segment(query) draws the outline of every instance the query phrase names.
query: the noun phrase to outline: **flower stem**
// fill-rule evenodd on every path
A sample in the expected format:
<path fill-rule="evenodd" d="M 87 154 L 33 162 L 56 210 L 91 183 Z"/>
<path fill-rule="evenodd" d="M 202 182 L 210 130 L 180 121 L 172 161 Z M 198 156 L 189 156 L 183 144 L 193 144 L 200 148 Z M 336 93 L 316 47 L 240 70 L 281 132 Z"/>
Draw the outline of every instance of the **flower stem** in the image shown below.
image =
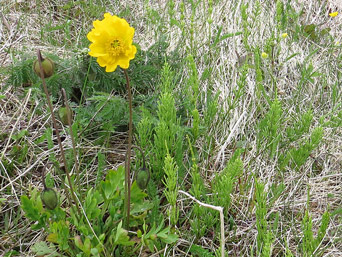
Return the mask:
<path fill-rule="evenodd" d="M 77 186 L 79 191 L 80 189 L 80 181 L 79 168 L 79 164 L 77 156 L 76 145 L 72 127 L 72 111 L 68 103 L 68 100 L 65 89 L 63 88 L 61 89 L 64 100 L 64 104 L 66 108 L 67 112 L 67 118 L 69 129 L 70 136 L 72 141 L 72 146 L 74 158 L 74 162 L 77 180 Z"/>
<path fill-rule="evenodd" d="M 127 90 L 128 96 L 127 94 L 129 105 L 129 120 L 128 141 L 128 145 L 126 154 L 125 165 L 125 203 L 126 213 L 125 228 L 128 229 L 129 227 L 130 207 L 130 187 L 131 189 L 130 182 L 130 160 L 131 158 L 132 140 L 133 120 L 132 115 L 132 100 L 131 89 L 128 74 L 126 69 L 123 69 L 124 71 L 125 76 L 127 84 Z"/>
<path fill-rule="evenodd" d="M 142 156 L 143 162 L 143 168 L 146 169 L 146 160 L 144 152 L 140 147 L 136 145 L 132 145 L 131 149 L 132 148 L 135 148 L 139 150 Z"/>
<path fill-rule="evenodd" d="M 42 81 L 43 87 L 47 100 L 48 104 L 51 114 L 53 125 L 55 129 L 57 139 L 61 154 L 64 165 L 65 171 L 68 181 L 70 188 L 71 194 L 78 211 L 78 212 L 81 217 L 81 212 L 77 200 L 76 202 L 75 192 L 74 192 L 72 184 L 70 175 L 68 171 L 68 168 L 65 156 L 63 147 L 62 145 L 60 136 L 59 131 L 53 110 L 53 107 L 51 103 L 49 95 L 44 76 L 44 73 L 42 65 L 42 56 L 40 51 L 38 48 L 37 53 L 38 61 L 40 69 L 40 76 Z M 67 195 L 69 202 L 70 205 L 72 202 L 70 198 L 68 192 Z"/>

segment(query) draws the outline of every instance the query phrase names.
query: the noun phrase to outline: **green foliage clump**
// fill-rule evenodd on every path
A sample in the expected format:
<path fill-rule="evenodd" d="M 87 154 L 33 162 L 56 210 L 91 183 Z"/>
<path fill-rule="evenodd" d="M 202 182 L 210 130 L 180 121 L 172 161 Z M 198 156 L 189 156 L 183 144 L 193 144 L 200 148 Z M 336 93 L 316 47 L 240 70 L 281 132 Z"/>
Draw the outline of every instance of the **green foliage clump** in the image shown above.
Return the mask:
<path fill-rule="evenodd" d="M 198 245 L 193 244 L 190 248 L 190 252 L 195 256 L 208 257 L 213 257 L 215 256 L 211 253 L 206 249 L 205 249 Z"/>
<path fill-rule="evenodd" d="M 189 144 L 192 157 L 191 162 L 192 162 L 191 169 L 191 174 L 192 182 L 190 192 L 196 199 L 201 200 L 203 199 L 208 200 L 207 197 L 204 197 L 206 192 L 203 179 L 199 173 L 199 169 L 198 162 L 193 150 L 189 137 L 188 138 Z M 204 236 L 207 231 L 206 227 L 211 216 L 208 212 L 206 208 L 201 208 L 199 204 L 195 203 L 193 207 L 192 219 L 190 221 L 191 226 L 193 231 L 198 238 Z"/>
<path fill-rule="evenodd" d="M 301 138 L 304 134 L 309 132 L 309 129 L 311 125 L 313 117 L 312 110 L 310 110 L 300 115 L 299 120 L 290 126 L 286 129 L 287 139 L 291 142 L 296 141 Z"/>
<path fill-rule="evenodd" d="M 120 96 L 115 96 L 105 93 L 98 92 L 94 94 L 94 96 L 87 99 L 87 105 L 83 108 L 76 108 L 76 120 L 80 125 L 81 128 L 87 128 L 87 132 L 86 135 L 96 136 L 99 144 L 107 139 L 108 140 L 111 134 L 117 130 L 122 130 L 126 131 L 128 119 L 127 112 L 128 107 L 126 101 Z M 91 120 L 92 124 L 89 124 Z"/>
<path fill-rule="evenodd" d="M 213 182 L 214 201 L 215 205 L 222 206 L 228 214 L 231 206 L 231 195 L 233 191 L 238 178 L 242 175 L 243 171 L 243 164 L 241 160 L 235 155 L 228 163 L 223 171 L 215 177 L 215 179 Z M 239 152 L 241 151 L 236 151 Z"/>
<path fill-rule="evenodd" d="M 164 194 L 170 205 L 171 210 L 170 208 L 169 215 L 171 224 L 174 226 L 176 225 L 179 217 L 179 208 L 177 205 L 177 200 L 178 190 L 179 186 L 177 185 L 178 175 L 178 168 L 173 159 L 168 153 L 165 159 L 165 163 L 164 168 L 165 176 L 164 181 L 165 187 Z"/>
<path fill-rule="evenodd" d="M 267 150 L 268 148 L 270 157 L 272 158 L 276 152 L 279 143 L 281 139 L 280 126 L 281 126 L 282 116 L 282 111 L 281 102 L 276 98 L 272 103 L 269 110 L 265 116 L 265 118 L 261 121 L 259 125 L 258 142 L 258 146 L 259 150 L 262 142 L 266 142 L 266 148 Z"/>
<path fill-rule="evenodd" d="M 271 256 L 272 252 L 272 244 L 274 239 L 271 231 L 269 230 L 266 217 L 268 209 L 267 206 L 267 192 L 264 191 L 264 184 L 257 182 L 256 183 L 255 193 L 256 203 L 256 226 L 258 231 L 257 238 L 257 245 L 258 253 L 262 256 L 267 257 Z"/>
<path fill-rule="evenodd" d="M 84 213 L 77 213 L 73 207 L 64 209 L 59 206 L 53 209 L 43 208 L 42 201 L 35 188 L 33 191 L 30 198 L 24 195 L 21 198 L 21 206 L 25 213 L 26 217 L 37 223 L 31 227 L 35 229 L 45 228 L 48 233 L 47 241 L 57 244 L 60 251 L 75 256 L 82 253 L 86 256 L 94 255 L 95 256 L 106 255 L 110 252 L 119 251 L 118 246 L 123 246 L 144 245 L 143 241 L 133 241 L 131 236 L 128 235 L 128 231 L 122 228 L 122 224 L 124 205 L 124 170 L 121 166 L 116 170 L 109 170 L 105 180 L 100 183 L 95 189 L 91 188 L 88 191 L 82 204 Z M 152 204 L 145 199 L 147 195 L 139 189 L 135 181 L 131 188 L 131 214 L 133 218 L 130 223 L 130 227 L 137 229 L 145 224 L 144 214 L 152 208 Z M 141 237 L 149 237 L 150 234 L 155 233 L 158 235 L 149 244 L 156 244 L 161 246 L 159 242 L 171 243 L 176 241 L 177 237 L 171 233 L 168 228 L 164 228 L 162 223 L 158 227 L 158 231 L 154 228 L 153 232 L 145 230 Z M 154 247 L 151 247 L 152 251 L 154 251 Z"/>
<path fill-rule="evenodd" d="M 310 215 L 308 210 L 306 210 L 305 213 L 304 217 L 302 221 L 303 236 L 302 243 L 302 248 L 303 256 L 310 257 L 308 256 L 313 256 L 314 253 L 317 252 L 317 248 L 321 243 L 321 242 L 325 236 L 330 222 L 330 216 L 329 212 L 326 211 L 322 216 L 321 223 L 321 225 L 318 230 L 316 238 L 315 236 L 314 238 L 312 224 L 312 219 Z"/>
<path fill-rule="evenodd" d="M 158 104 L 158 112 L 157 110 L 158 121 L 154 129 L 154 143 L 153 150 L 154 154 L 153 161 L 153 170 L 155 178 L 159 180 L 163 177 L 163 173 L 164 161 L 165 157 L 168 153 L 175 158 L 176 163 L 179 168 L 182 169 L 183 149 L 183 138 L 184 133 L 183 129 L 180 124 L 180 120 L 177 116 L 177 112 L 175 104 L 175 99 L 173 95 L 173 86 L 169 79 L 162 80 L 161 88 L 162 92 Z M 167 65 L 165 65 L 163 71 L 164 74 L 173 74 L 169 72 L 170 67 Z"/>
<path fill-rule="evenodd" d="M 284 31 L 286 27 L 287 23 L 287 20 L 288 16 L 286 14 L 285 7 L 284 9 L 284 4 L 282 0 L 277 0 L 276 5 L 276 17 L 278 29 L 280 31 Z"/>
<path fill-rule="evenodd" d="M 280 162 L 280 167 L 283 167 L 289 163 L 291 163 L 291 167 L 299 170 L 300 167 L 305 164 L 305 163 L 312 152 L 313 150 L 317 148 L 323 137 L 323 128 L 321 127 L 316 127 L 312 132 L 310 137 L 309 139 L 304 141 L 298 148 L 293 148 L 285 155 L 280 156 L 279 160 Z"/>
<path fill-rule="evenodd" d="M 32 57 L 28 57 L 24 55 L 20 58 L 22 59 L 14 60 L 12 66 L 8 71 L 10 76 L 9 77 L 7 81 L 7 86 L 12 85 L 16 87 L 26 87 L 31 86 L 37 82 L 39 78 L 36 75 L 33 70 L 33 63 L 35 59 Z"/>

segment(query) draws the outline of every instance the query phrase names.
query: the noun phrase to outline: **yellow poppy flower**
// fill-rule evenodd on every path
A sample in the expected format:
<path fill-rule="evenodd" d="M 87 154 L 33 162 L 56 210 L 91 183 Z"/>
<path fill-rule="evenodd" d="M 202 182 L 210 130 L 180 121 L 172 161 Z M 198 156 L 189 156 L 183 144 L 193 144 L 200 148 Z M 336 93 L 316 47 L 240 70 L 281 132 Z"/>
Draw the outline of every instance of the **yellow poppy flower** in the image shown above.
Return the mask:
<path fill-rule="evenodd" d="M 333 12 L 328 14 L 330 15 L 328 16 L 332 17 L 336 17 L 338 14 L 338 12 Z"/>
<path fill-rule="evenodd" d="M 135 30 L 133 27 L 130 27 L 126 20 L 105 12 L 103 21 L 97 20 L 92 23 L 94 27 L 87 35 L 88 40 L 92 42 L 89 47 L 90 49 L 89 55 L 97 58 L 98 64 L 102 67 L 106 67 L 106 72 L 113 72 L 119 66 L 124 69 L 128 69 L 130 60 L 134 59 L 137 49 L 132 43 Z"/>
<path fill-rule="evenodd" d="M 288 33 L 282 33 L 281 37 L 282 35 L 282 39 L 283 37 L 285 39 L 288 35 Z"/>
<path fill-rule="evenodd" d="M 262 52 L 261 56 L 263 56 L 261 57 L 265 59 L 268 58 L 268 54 L 264 52 Z"/>

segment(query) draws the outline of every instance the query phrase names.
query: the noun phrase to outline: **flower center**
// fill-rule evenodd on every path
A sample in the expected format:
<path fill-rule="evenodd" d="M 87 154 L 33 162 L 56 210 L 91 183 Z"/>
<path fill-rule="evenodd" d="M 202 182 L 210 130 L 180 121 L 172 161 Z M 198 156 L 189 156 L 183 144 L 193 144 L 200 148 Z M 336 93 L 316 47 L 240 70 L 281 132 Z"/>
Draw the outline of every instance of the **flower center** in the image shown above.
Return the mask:
<path fill-rule="evenodd" d="M 115 40 L 111 41 L 107 47 L 108 52 L 112 55 L 115 56 L 117 56 L 123 53 L 124 51 L 124 46 L 121 40 L 117 39 L 113 39 Z"/>

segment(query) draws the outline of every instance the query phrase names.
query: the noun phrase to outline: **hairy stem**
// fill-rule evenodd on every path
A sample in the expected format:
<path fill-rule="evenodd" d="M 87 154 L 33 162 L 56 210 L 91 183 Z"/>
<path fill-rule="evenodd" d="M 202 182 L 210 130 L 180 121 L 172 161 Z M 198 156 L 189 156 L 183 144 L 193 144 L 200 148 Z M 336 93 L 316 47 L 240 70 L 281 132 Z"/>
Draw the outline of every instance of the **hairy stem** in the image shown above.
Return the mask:
<path fill-rule="evenodd" d="M 133 128 L 132 113 L 132 100 L 131 89 L 128 74 L 126 69 L 124 69 L 124 72 L 127 84 L 127 90 L 128 96 L 127 94 L 129 105 L 129 120 L 128 141 L 128 145 L 126 154 L 125 165 L 125 203 L 126 213 L 125 228 L 128 229 L 129 227 L 130 207 L 130 187 L 131 189 L 130 182 L 130 161 L 131 157 L 132 141 L 132 132 Z"/>
<path fill-rule="evenodd" d="M 134 148 L 139 150 L 142 156 L 143 162 L 143 168 L 146 169 L 146 161 L 144 151 L 138 146 L 134 145 L 133 144 L 131 148 Z"/>
<path fill-rule="evenodd" d="M 77 186 L 79 189 L 80 191 L 80 180 L 79 169 L 79 165 L 77 157 L 76 146 L 73 132 L 72 125 L 72 114 L 71 109 L 68 103 L 68 101 L 65 90 L 66 89 L 62 88 L 62 92 L 64 100 L 64 104 L 67 110 L 67 118 L 69 129 L 70 136 L 72 141 L 72 146 L 74 158 L 76 175 L 77 179 Z"/>
<path fill-rule="evenodd" d="M 69 174 L 66 160 L 63 147 L 61 141 L 61 140 L 54 113 L 52 103 L 51 103 L 49 95 L 44 76 L 44 73 L 42 65 L 42 56 L 40 51 L 38 48 L 37 53 L 38 61 L 40 69 L 40 76 L 42 81 L 43 87 L 47 100 L 48 104 L 51 114 L 52 121 L 54 126 L 58 143 L 60 149 L 63 162 L 65 167 L 65 171 L 68 181 L 70 188 L 71 194 L 75 204 L 76 204 L 79 215 L 81 216 L 81 212 L 79 208 L 78 203 L 76 200 L 75 193 L 72 186 L 70 174 Z M 68 193 L 67 195 L 70 205 L 72 202 Z"/>

